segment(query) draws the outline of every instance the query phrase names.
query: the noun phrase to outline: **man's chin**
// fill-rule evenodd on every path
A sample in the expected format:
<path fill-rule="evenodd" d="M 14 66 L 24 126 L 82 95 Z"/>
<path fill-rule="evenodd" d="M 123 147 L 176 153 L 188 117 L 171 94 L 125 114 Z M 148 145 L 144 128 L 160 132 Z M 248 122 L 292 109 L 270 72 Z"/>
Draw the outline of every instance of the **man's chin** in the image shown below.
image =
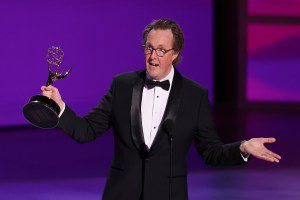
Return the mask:
<path fill-rule="evenodd" d="M 158 73 L 159 75 L 158 70 L 159 69 L 154 69 L 147 67 L 147 69 L 146 69 L 148 74 L 152 79 L 156 79 L 157 76 L 158 78 Z"/>

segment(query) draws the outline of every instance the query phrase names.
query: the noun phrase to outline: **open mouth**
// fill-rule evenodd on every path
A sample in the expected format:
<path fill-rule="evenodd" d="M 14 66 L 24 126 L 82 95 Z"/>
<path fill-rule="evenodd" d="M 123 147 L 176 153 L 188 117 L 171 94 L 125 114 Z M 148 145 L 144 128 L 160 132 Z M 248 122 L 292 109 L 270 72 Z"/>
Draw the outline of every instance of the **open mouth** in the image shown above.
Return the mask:
<path fill-rule="evenodd" d="M 149 62 L 149 65 L 155 67 L 160 66 L 158 64 L 151 62 Z"/>

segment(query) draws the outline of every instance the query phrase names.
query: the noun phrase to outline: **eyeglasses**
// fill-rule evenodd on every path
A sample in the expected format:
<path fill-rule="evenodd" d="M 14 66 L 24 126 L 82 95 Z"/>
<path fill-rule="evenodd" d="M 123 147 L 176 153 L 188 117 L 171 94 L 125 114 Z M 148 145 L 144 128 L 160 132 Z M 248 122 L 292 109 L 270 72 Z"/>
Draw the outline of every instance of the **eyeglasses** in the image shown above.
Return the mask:
<path fill-rule="evenodd" d="M 144 53 L 147 54 L 145 55 L 152 54 L 153 50 L 154 50 L 157 56 L 161 57 L 165 56 L 165 54 L 172 50 L 173 50 L 173 48 L 171 49 L 166 50 L 162 48 L 153 48 L 152 46 L 148 45 L 142 45 L 144 49 Z"/>

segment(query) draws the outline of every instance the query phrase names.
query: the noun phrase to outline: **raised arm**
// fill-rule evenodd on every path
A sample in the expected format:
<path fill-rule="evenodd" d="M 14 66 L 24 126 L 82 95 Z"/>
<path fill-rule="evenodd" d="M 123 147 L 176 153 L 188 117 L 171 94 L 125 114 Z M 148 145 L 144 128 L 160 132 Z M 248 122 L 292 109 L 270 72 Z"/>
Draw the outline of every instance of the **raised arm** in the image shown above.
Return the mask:
<path fill-rule="evenodd" d="M 82 117 L 78 116 L 68 105 L 65 105 L 57 88 L 53 86 L 49 86 L 47 87 L 43 86 L 42 89 L 43 95 L 47 96 L 53 99 L 60 107 L 63 112 L 60 117 L 58 127 L 64 132 L 75 140 L 80 143 L 85 143 L 93 140 L 103 133 L 111 127 L 111 119 L 112 97 L 113 93 L 114 81 L 108 91 L 105 95 L 104 95 L 99 104 L 86 115 L 87 116 Z"/>

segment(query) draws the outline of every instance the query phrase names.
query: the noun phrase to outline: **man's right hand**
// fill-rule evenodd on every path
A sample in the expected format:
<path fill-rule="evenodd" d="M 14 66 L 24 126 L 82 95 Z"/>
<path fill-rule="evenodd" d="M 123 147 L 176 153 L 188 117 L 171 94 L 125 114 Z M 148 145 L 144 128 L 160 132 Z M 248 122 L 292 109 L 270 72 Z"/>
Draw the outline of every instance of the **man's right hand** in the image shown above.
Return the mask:
<path fill-rule="evenodd" d="M 54 100 L 59 106 L 62 111 L 64 103 L 59 92 L 57 88 L 51 85 L 48 86 L 46 87 L 47 86 L 43 86 L 41 87 L 42 93 L 42 95 L 46 96 Z"/>

